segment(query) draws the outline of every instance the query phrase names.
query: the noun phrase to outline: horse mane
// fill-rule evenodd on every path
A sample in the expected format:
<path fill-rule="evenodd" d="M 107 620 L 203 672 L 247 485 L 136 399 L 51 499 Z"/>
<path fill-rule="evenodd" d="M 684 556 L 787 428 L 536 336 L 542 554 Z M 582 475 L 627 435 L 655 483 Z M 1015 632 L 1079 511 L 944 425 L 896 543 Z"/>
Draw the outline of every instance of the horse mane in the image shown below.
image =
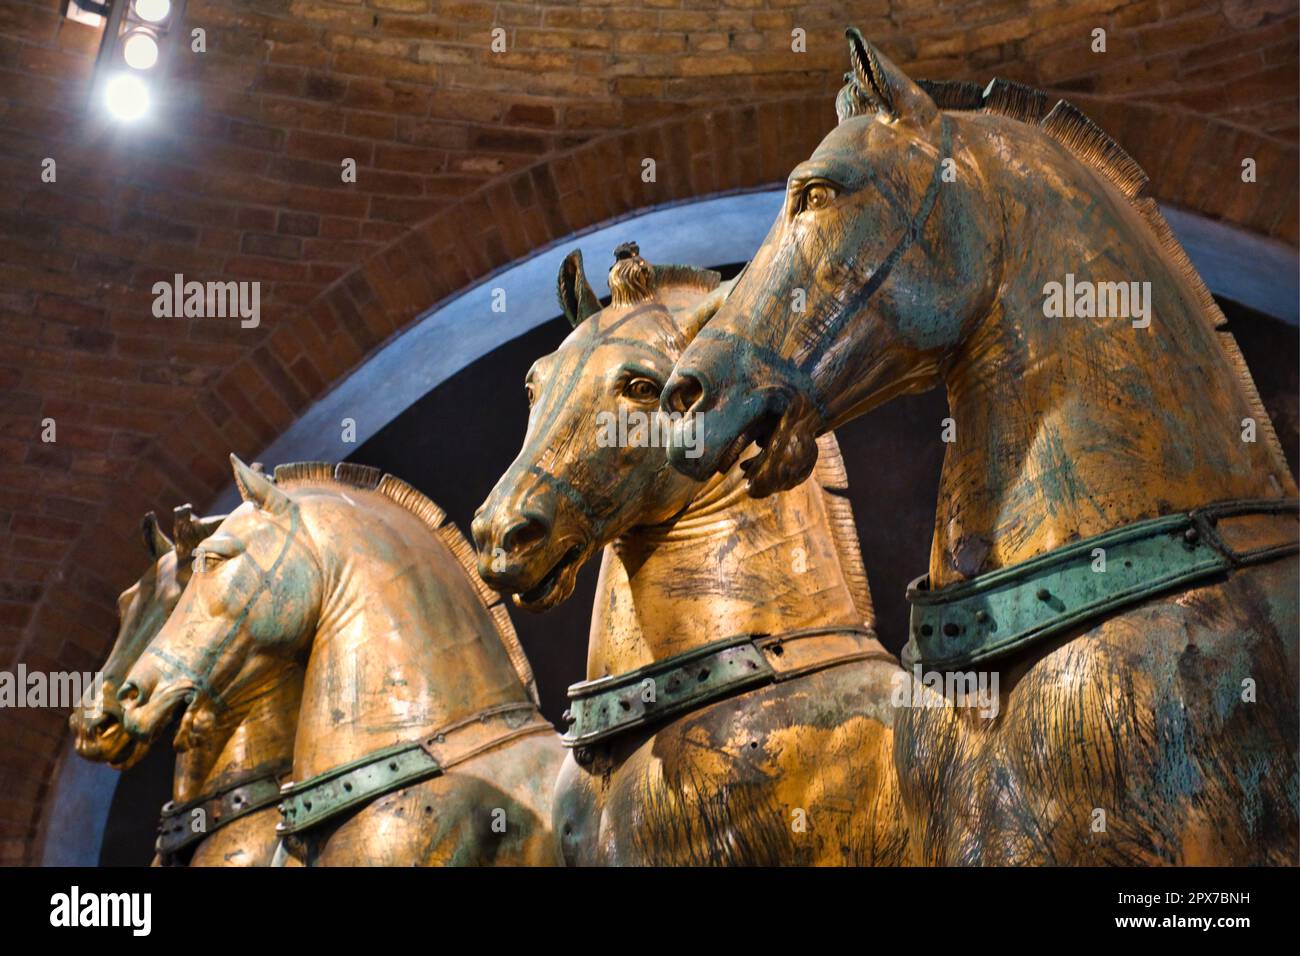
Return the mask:
<path fill-rule="evenodd" d="M 493 623 L 515 671 L 533 703 L 538 706 L 539 698 L 534 675 L 500 595 L 488 588 L 477 573 L 473 547 L 454 523 L 448 520 L 445 510 L 405 481 L 371 466 L 353 463 L 302 462 L 278 465 L 274 473 L 275 485 L 283 491 L 310 485 L 375 492 L 387 498 L 420 520 L 453 554 Z"/>
<path fill-rule="evenodd" d="M 993 79 L 985 88 L 968 81 L 916 81 L 941 110 L 979 112 L 1003 116 L 1038 128 L 1078 160 L 1111 183 L 1133 206 L 1188 284 L 1200 308 L 1201 318 L 1222 350 L 1243 392 L 1276 469 L 1282 474 L 1291 474 L 1282 447 L 1239 347 L 1227 326 L 1226 318 L 1159 209 L 1156 199 L 1144 194 L 1151 181 L 1138 163 L 1112 138 L 1074 106 L 1062 98 L 1048 109 L 1049 93 L 1012 81 Z"/>
<path fill-rule="evenodd" d="M 827 432 L 817 439 L 818 455 L 813 475 L 820 489 L 828 515 L 831 533 L 844 576 L 859 616 L 867 626 L 874 627 L 875 616 L 858 535 L 848 494 L 848 475 L 837 440 L 833 432 Z"/>

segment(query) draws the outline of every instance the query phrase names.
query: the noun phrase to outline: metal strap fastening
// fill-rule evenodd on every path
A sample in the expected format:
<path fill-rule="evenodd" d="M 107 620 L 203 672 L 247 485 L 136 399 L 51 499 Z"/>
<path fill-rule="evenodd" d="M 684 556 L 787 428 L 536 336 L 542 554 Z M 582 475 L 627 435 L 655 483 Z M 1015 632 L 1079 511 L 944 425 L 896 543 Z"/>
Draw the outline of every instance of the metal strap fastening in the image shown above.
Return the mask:
<path fill-rule="evenodd" d="M 193 800 L 180 804 L 170 801 L 162 807 L 155 847 L 162 865 L 176 865 L 183 852 L 235 820 L 276 803 L 280 794 L 279 778 L 290 770 L 290 762 L 286 761 L 263 773 L 237 782 L 221 790 L 203 794 Z"/>
<path fill-rule="evenodd" d="M 839 664 L 874 658 L 893 660 L 869 629 L 843 625 L 806 629 L 775 635 L 744 635 L 718 640 L 631 671 L 574 684 L 569 688 L 570 708 L 564 716 L 570 727 L 561 740 L 567 748 L 579 748 L 606 740 L 641 725 L 695 709 L 754 687 L 799 676 Z"/>
<path fill-rule="evenodd" d="M 1300 503 L 1295 498 L 1220 502 L 1191 512 L 1141 521 L 1072 543 L 1042 555 L 938 591 L 929 590 L 928 575 L 915 579 L 906 592 L 911 605 L 910 640 L 903 654 L 904 667 L 920 664 L 937 670 L 952 670 L 997 658 L 1173 588 L 1185 588 L 1228 570 L 1300 553 Z"/>
<path fill-rule="evenodd" d="M 554 733 L 554 727 L 539 714 L 532 702 L 514 702 L 489 708 L 442 728 L 420 741 L 400 743 L 376 751 L 298 783 L 286 783 L 280 791 L 282 819 L 276 830 L 283 835 L 299 834 L 338 815 L 388 793 L 444 773 L 452 767 L 486 751 L 523 736 L 545 732 Z"/>

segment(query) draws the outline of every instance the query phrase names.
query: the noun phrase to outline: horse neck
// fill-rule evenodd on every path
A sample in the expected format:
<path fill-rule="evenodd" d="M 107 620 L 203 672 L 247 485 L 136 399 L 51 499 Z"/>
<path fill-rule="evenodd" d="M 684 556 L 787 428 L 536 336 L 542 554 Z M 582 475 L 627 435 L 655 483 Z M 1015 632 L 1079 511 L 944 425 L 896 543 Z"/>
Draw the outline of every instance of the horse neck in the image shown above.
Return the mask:
<path fill-rule="evenodd" d="M 1217 500 L 1295 494 L 1295 483 L 1269 447 L 1269 424 L 1258 421 L 1258 442 L 1243 442 L 1243 420 L 1260 416 L 1207 315 L 1191 280 L 1131 202 L 1106 180 L 1066 154 L 1056 143 L 1030 128 L 1013 147 L 1021 161 L 1014 170 L 989 153 L 979 157 L 1005 224 L 1006 269 L 993 311 L 976 325 L 944 371 L 956 434 L 943 464 L 930 573 L 936 587 L 1026 559 L 1072 540 L 1155 515 L 1186 510 Z M 1136 329 L 1129 318 L 1048 318 L 1044 313 L 1046 283 L 1065 283 L 1067 272 L 1078 282 L 1149 282 L 1150 327 Z"/>
<path fill-rule="evenodd" d="M 215 757 L 199 749 L 178 754 L 173 791 L 174 801 L 183 802 L 233 786 L 244 780 L 266 773 L 282 774 L 292 756 L 298 713 L 302 698 L 304 672 L 300 664 L 285 662 L 267 673 L 237 701 L 230 703 L 228 712 L 219 717 L 222 723 L 233 724 L 227 735 L 216 733 L 217 738 L 224 738 Z"/>
<path fill-rule="evenodd" d="M 788 492 L 761 499 L 748 497 L 739 467 L 706 483 L 682 514 L 665 525 L 635 529 L 606 547 L 594 606 L 587 665 L 589 678 L 621 673 L 723 638 L 749 633 L 780 633 L 807 627 L 833 626 L 860 627 L 864 624 L 842 572 L 820 487 L 813 478 Z"/>
<path fill-rule="evenodd" d="M 530 703 L 493 621 L 472 582 L 454 555 L 421 520 L 385 500 L 368 509 L 353 507 L 345 522 L 339 509 L 324 519 L 304 513 L 323 564 L 324 596 L 310 655 L 294 753 L 294 779 L 301 780 L 393 744 L 418 741 L 446 725 L 501 703 Z M 355 499 L 368 498 L 365 492 L 348 493 Z"/>

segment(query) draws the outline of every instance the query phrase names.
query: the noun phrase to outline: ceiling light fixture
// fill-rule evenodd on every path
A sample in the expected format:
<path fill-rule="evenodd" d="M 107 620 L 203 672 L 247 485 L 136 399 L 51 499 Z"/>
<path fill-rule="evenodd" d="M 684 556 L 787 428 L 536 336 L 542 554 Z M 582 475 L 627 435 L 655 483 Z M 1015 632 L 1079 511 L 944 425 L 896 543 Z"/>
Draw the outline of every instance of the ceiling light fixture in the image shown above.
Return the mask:
<path fill-rule="evenodd" d="M 159 58 L 159 46 L 153 34 L 146 29 L 139 29 L 127 34 L 123 41 L 122 48 L 123 57 L 127 65 L 137 70 L 146 70 L 155 66 Z"/>
<path fill-rule="evenodd" d="M 78 10 L 100 18 L 104 31 L 96 64 L 91 99 L 93 108 L 106 110 L 110 117 L 120 122 L 137 122 L 153 112 L 165 99 L 164 75 L 171 55 L 183 36 L 182 20 L 186 0 L 64 0 L 66 15 L 72 18 Z"/>
<path fill-rule="evenodd" d="M 171 3 L 167 0 L 134 0 L 133 5 L 134 12 L 140 19 L 153 24 L 158 24 L 166 20 L 171 11 Z"/>
<path fill-rule="evenodd" d="M 121 72 L 110 77 L 104 87 L 104 105 L 113 117 L 124 122 L 134 122 L 142 118 L 150 111 L 150 94 L 148 85 L 138 76 L 131 73 Z"/>

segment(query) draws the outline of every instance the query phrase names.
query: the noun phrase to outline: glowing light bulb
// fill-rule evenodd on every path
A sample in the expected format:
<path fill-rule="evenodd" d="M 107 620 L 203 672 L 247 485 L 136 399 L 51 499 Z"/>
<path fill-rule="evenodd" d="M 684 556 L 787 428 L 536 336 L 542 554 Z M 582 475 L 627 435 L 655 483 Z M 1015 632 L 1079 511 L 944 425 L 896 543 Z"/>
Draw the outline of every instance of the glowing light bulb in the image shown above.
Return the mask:
<path fill-rule="evenodd" d="M 170 14 L 170 0 L 135 0 L 134 11 L 140 18 L 148 22 L 157 23 L 165 19 Z"/>
<path fill-rule="evenodd" d="M 127 64 L 135 69 L 144 70 L 151 68 L 157 63 L 159 56 L 158 44 L 152 35 L 144 31 L 137 31 L 128 35 L 123 44 L 123 56 Z"/>
<path fill-rule="evenodd" d="M 130 74 L 120 74 L 111 78 L 105 86 L 105 104 L 109 112 L 117 119 L 129 122 L 139 119 L 147 113 L 150 105 L 150 97 L 148 87 L 140 78 Z"/>

